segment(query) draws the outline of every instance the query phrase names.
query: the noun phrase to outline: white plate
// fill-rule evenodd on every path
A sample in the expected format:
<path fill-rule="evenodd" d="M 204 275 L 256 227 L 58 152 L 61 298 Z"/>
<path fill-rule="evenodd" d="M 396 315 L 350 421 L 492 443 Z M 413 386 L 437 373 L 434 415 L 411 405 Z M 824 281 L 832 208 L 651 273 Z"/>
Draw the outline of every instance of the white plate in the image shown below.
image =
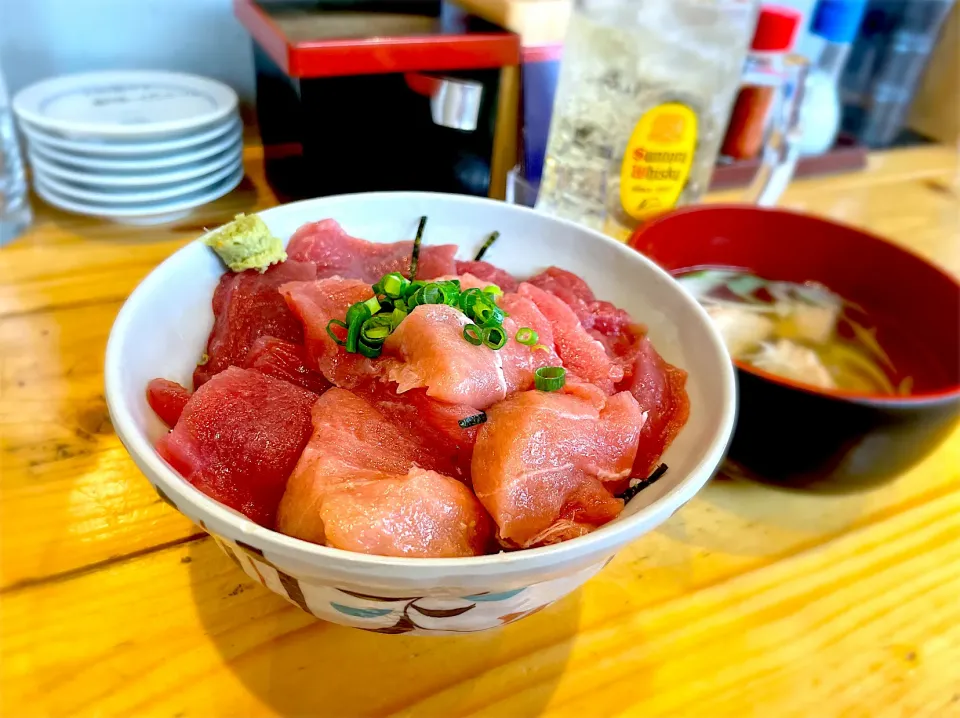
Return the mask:
<path fill-rule="evenodd" d="M 214 172 L 181 184 L 169 185 L 161 189 L 152 188 L 136 189 L 125 188 L 89 189 L 56 179 L 52 176 L 40 174 L 39 178 L 47 188 L 69 199 L 84 202 L 90 202 L 102 204 L 140 204 L 172 199 L 204 189 L 236 173 L 237 165 L 231 163 Z"/>
<path fill-rule="evenodd" d="M 102 170 L 124 172 L 142 172 L 167 168 L 199 161 L 228 150 L 234 150 L 242 143 L 242 134 L 239 129 L 227 135 L 187 151 L 142 157 L 105 158 L 87 155 L 73 155 L 34 141 L 29 142 L 29 150 L 43 159 L 55 162 L 69 169 L 73 169 L 83 172 L 89 170 Z"/>
<path fill-rule="evenodd" d="M 53 177 L 83 185 L 88 188 L 119 187 L 142 187 L 178 183 L 210 173 L 224 166 L 237 164 L 242 161 L 242 145 L 237 146 L 210 159 L 190 164 L 171 171 L 161 172 L 142 171 L 125 173 L 82 170 L 75 170 L 45 159 L 28 148 L 29 161 L 36 173 Z"/>
<path fill-rule="evenodd" d="M 215 80 L 188 74 L 156 71 L 104 71 L 61 76 L 41 81 L 22 90 L 13 99 L 13 109 L 20 118 L 39 127 L 71 137 L 128 138 L 163 138 L 199 129 L 217 122 L 234 112 L 237 106 L 237 95 L 231 88 Z"/>
<path fill-rule="evenodd" d="M 164 140 L 156 141 L 126 140 L 107 141 L 67 139 L 24 121 L 19 122 L 20 128 L 32 145 L 64 151 L 74 156 L 89 156 L 93 158 L 156 155 L 169 154 L 215 140 L 228 133 L 242 131 L 242 123 L 238 115 L 232 115 L 226 119 L 201 131 Z"/>
<path fill-rule="evenodd" d="M 231 191 L 240 183 L 244 176 L 243 167 L 238 167 L 234 173 L 209 188 L 170 200 L 133 205 L 104 204 L 76 201 L 65 197 L 47 185 L 41 177 L 34 177 L 34 189 L 43 200 L 58 208 L 79 214 L 112 219 L 125 223 L 138 225 L 155 224 L 166 222 L 186 216 L 192 209 L 215 200 Z"/>

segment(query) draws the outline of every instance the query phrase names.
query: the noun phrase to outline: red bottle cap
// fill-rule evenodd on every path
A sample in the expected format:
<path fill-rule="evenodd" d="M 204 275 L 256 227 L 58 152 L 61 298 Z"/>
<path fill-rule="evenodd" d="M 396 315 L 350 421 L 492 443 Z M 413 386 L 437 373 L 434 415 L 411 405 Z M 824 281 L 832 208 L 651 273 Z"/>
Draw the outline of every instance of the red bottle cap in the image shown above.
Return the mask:
<path fill-rule="evenodd" d="M 802 18 L 802 14 L 792 9 L 773 5 L 768 5 L 761 8 L 750 50 L 762 52 L 780 52 L 789 50 L 793 46 Z"/>

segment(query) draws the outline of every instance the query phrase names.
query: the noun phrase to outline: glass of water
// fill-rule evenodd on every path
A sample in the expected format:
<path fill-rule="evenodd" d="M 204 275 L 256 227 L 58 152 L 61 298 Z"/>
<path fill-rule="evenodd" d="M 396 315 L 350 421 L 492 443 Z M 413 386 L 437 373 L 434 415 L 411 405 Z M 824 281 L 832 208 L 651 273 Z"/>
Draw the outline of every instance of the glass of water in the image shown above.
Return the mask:
<path fill-rule="evenodd" d="M 7 92 L 1 68 L 0 69 L 0 246 L 7 244 L 22 233 L 30 224 L 32 216 L 28 198 L 28 189 L 9 96 Z"/>

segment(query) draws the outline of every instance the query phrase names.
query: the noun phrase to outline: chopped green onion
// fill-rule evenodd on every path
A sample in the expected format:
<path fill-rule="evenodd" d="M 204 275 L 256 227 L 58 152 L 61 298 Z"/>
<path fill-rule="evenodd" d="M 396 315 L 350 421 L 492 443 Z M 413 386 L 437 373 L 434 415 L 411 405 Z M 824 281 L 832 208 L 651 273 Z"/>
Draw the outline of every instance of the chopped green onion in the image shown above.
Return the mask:
<path fill-rule="evenodd" d="M 478 252 L 473 261 L 480 261 L 486 252 L 492 244 L 496 241 L 500 234 L 498 231 L 494 231 L 488 238 L 484 243 L 481 248 Z"/>
<path fill-rule="evenodd" d="M 391 323 L 392 329 L 396 329 L 399 324 L 406 318 L 407 314 L 405 306 L 395 305 L 393 311 L 388 315 L 386 315 L 389 319 Z"/>
<path fill-rule="evenodd" d="M 428 283 L 420 280 L 410 282 L 404 289 L 403 292 L 403 298 L 406 299 L 410 297 L 416 293 L 420 288 L 424 287 Z"/>
<path fill-rule="evenodd" d="M 372 316 L 369 306 L 367 306 L 365 302 L 359 302 L 352 305 L 348 310 L 346 316 L 346 325 L 351 326 L 358 321 L 361 323 Z"/>
<path fill-rule="evenodd" d="M 494 350 L 498 350 L 506 344 L 507 340 L 507 335 L 501 326 L 491 326 L 482 329 L 482 336 L 484 345 Z"/>
<path fill-rule="evenodd" d="M 536 370 L 535 375 L 535 389 L 542 391 L 557 391 L 565 385 L 566 370 L 562 367 L 541 367 Z"/>
<path fill-rule="evenodd" d="M 348 332 L 345 347 L 348 352 L 356 352 L 361 328 L 363 323 L 372 316 L 370 309 L 366 302 L 358 302 L 350 307 L 347 312 L 346 318 L 346 322 L 348 326 Z"/>
<path fill-rule="evenodd" d="M 484 327 L 501 326 L 505 317 L 504 312 L 494 304 L 477 304 L 474 308 L 474 320 Z"/>
<path fill-rule="evenodd" d="M 474 324 L 467 324 L 463 330 L 463 336 L 465 340 L 474 345 L 479 346 L 483 344 L 483 336 L 481 328 Z"/>
<path fill-rule="evenodd" d="M 520 344 L 532 347 L 537 344 L 539 339 L 538 334 L 535 330 L 527 327 L 522 327 L 517 332 L 514 339 Z"/>
<path fill-rule="evenodd" d="M 404 295 L 404 291 L 411 281 L 397 272 L 385 275 L 380 281 L 381 293 L 392 299 L 400 298 Z M 374 286 L 375 292 L 377 287 Z"/>
<path fill-rule="evenodd" d="M 452 280 L 436 283 L 443 295 L 444 300 L 443 303 L 449 306 L 458 307 L 460 292 L 459 280 Z"/>
<path fill-rule="evenodd" d="M 361 327 L 360 338 L 361 343 L 365 343 L 370 346 L 375 346 L 383 343 L 393 330 L 394 326 L 390 316 L 386 315 L 378 315 L 366 320 Z"/>
<path fill-rule="evenodd" d="M 661 478 L 669 468 L 666 464 L 659 464 L 648 478 L 641 480 L 636 484 L 631 486 L 616 497 L 623 500 L 625 503 L 631 500 L 635 495 Z"/>
<path fill-rule="evenodd" d="M 533 351 L 542 351 L 549 352 L 549 350 L 547 346 L 543 344 L 538 343 L 531 347 L 532 352 Z"/>
<path fill-rule="evenodd" d="M 407 296 L 406 301 L 408 308 L 411 311 L 417 306 L 423 303 L 424 286 L 420 286 L 415 292 Z"/>
<path fill-rule="evenodd" d="M 357 353 L 358 353 L 367 358 L 373 359 L 379 357 L 383 346 L 380 344 L 373 346 L 360 341 L 357 347 Z"/>
<path fill-rule="evenodd" d="M 495 285 L 489 285 L 485 287 L 481 290 L 485 293 L 495 297 L 498 296 L 503 295 L 503 290 L 499 286 Z"/>
<path fill-rule="evenodd" d="M 487 415 L 483 412 L 480 413 L 463 418 L 458 423 L 461 428 L 465 429 L 487 422 Z"/>
<path fill-rule="evenodd" d="M 458 298 L 458 304 L 460 308 L 467 316 L 472 318 L 473 309 L 477 302 L 485 300 L 483 293 L 479 288 L 471 288 L 462 292 Z"/>
<path fill-rule="evenodd" d="M 412 251 L 410 270 L 410 280 L 412 281 L 416 279 L 420 250 L 425 224 L 427 220 L 427 216 L 422 216 L 420 219 L 417 232 L 415 238 Z"/>
<path fill-rule="evenodd" d="M 422 288 L 422 299 L 421 303 L 426 304 L 443 304 L 445 299 L 442 289 L 438 284 L 432 283 Z"/>
<path fill-rule="evenodd" d="M 333 341 L 340 346 L 344 346 L 346 342 L 338 337 L 332 330 L 333 326 L 341 327 L 345 330 L 348 330 L 348 325 L 343 321 L 335 319 L 331 319 L 326 326 L 326 331 Z"/>
<path fill-rule="evenodd" d="M 380 311 L 381 306 L 379 300 L 374 296 L 367 300 L 363 303 L 367 308 L 370 312 L 371 316 L 375 314 Z"/>

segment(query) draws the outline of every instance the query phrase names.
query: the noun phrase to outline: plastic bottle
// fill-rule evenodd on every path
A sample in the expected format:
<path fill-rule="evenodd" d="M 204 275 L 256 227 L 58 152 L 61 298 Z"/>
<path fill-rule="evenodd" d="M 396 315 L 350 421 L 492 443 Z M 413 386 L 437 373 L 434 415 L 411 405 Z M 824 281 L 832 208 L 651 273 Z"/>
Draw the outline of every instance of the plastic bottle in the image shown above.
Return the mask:
<path fill-rule="evenodd" d="M 823 47 L 816 64 L 808 76 L 804 89 L 804 96 L 800 118 L 802 129 L 800 152 L 804 155 L 822 154 L 833 147 L 839 131 L 842 115 L 842 107 L 839 94 L 839 80 L 862 20 L 868 0 L 820 0 L 811 27 L 812 33 L 823 40 Z"/>
<path fill-rule="evenodd" d="M 795 41 L 802 17 L 800 13 L 792 9 L 769 5 L 762 7 L 745 65 L 741 88 L 735 103 L 721 150 L 721 154 L 735 160 L 748 160 L 756 158 L 762 149 L 767 122 L 783 72 L 783 62 Z"/>

